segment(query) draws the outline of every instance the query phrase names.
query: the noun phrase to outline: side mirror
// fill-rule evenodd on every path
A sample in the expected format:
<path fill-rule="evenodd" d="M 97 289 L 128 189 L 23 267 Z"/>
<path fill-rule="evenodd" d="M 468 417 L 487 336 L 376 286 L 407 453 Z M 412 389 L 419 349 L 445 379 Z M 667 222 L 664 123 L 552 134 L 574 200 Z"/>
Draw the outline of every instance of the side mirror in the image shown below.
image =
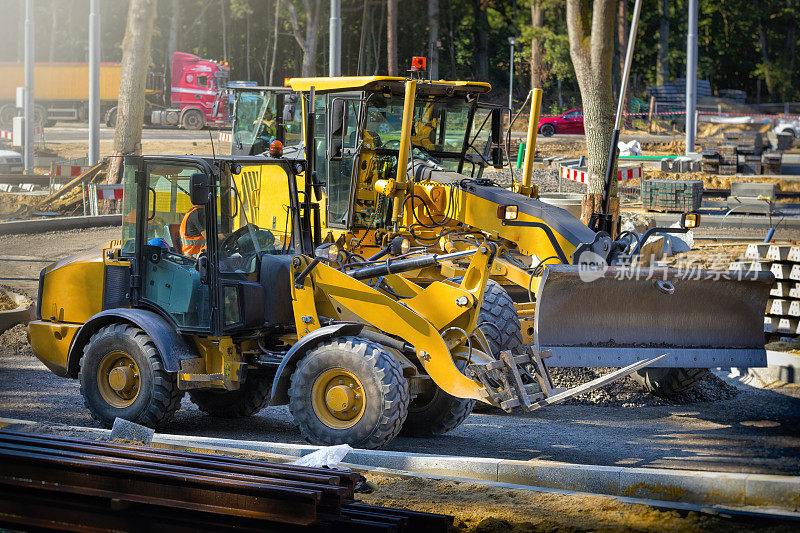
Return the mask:
<path fill-rule="evenodd" d="M 207 205 L 209 201 L 209 193 L 210 189 L 207 175 L 203 173 L 193 173 L 190 178 L 190 200 L 193 205 Z"/>
<path fill-rule="evenodd" d="M 680 227 L 688 229 L 699 227 L 701 217 L 699 213 L 683 213 L 681 216 Z"/>

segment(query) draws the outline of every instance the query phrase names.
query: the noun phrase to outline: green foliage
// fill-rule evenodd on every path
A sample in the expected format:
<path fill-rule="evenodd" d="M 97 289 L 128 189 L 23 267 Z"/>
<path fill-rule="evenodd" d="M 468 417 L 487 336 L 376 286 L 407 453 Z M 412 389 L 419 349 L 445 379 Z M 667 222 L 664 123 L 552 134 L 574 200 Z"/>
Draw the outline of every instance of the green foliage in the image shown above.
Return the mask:
<path fill-rule="evenodd" d="M 743 89 L 754 102 L 760 80 L 762 101 L 800 101 L 800 69 L 796 58 L 800 47 L 800 0 L 705 0 L 700 3 L 699 34 L 699 77 L 710 80 L 714 89 Z M 496 101 L 506 102 L 509 65 L 509 35 L 517 36 L 515 67 L 515 99 L 521 103 L 530 88 L 530 41 L 535 35 L 531 25 L 530 0 L 439 0 L 439 74 L 448 79 L 476 79 L 484 64 Z M 223 60 L 223 12 L 225 17 L 228 58 L 234 79 L 245 79 L 248 68 L 253 80 L 264 83 L 273 48 L 277 44 L 275 80 L 299 74 L 303 55 L 292 34 L 287 8 L 289 0 L 281 0 L 278 42 L 273 44 L 276 0 L 180 0 L 179 50 Z M 38 0 L 35 4 L 36 60 L 49 61 L 52 38 L 54 61 L 86 61 L 89 0 Z M 386 73 L 386 0 L 342 0 L 342 64 L 344 75 L 355 75 L 360 53 L 364 56 L 367 73 Z M 547 78 L 544 82 L 546 110 L 557 102 L 557 82 L 561 80 L 563 107 L 580 102 L 569 53 L 563 0 L 538 0 L 543 7 L 545 23 L 536 35 L 542 41 Z M 645 100 L 647 86 L 655 83 L 660 19 L 654 0 L 643 5 L 631 79 L 632 94 Z M 413 55 L 427 55 L 429 22 L 427 16 L 428 0 L 402 0 L 400 5 L 398 56 L 403 73 Z M 101 5 L 102 61 L 120 62 L 128 0 L 102 0 Z M 670 78 L 685 77 L 687 0 L 669 0 L 669 46 Z M 0 61 L 17 61 L 21 56 L 20 0 L 0 0 L 4 37 L 0 42 Z M 172 13 L 172 0 L 160 0 L 152 48 L 153 69 L 163 70 L 168 60 L 166 53 Z M 296 0 L 301 17 L 306 3 L 322 5 L 316 60 L 318 74 L 327 71 L 328 0 Z M 365 47 L 361 49 L 363 6 L 367 9 L 363 31 Z M 245 48 L 249 31 L 250 50 Z M 485 51 L 479 46 L 485 36 Z M 628 0 L 630 14 L 634 2 Z"/>

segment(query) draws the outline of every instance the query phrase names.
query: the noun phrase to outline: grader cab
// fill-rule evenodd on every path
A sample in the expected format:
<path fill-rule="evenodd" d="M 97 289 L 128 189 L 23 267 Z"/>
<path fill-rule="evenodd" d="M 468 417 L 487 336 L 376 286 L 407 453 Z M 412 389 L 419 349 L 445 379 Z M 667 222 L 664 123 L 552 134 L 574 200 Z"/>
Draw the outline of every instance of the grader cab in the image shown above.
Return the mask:
<path fill-rule="evenodd" d="M 699 222 L 699 215 L 687 215 L 681 228 L 656 228 L 641 236 L 629 232 L 616 236 L 593 231 L 567 211 L 539 200 L 530 178 L 533 147 L 522 182 L 497 183 L 491 168 L 504 166 L 501 107 L 481 103 L 480 97 L 491 89 L 486 83 L 434 81 L 413 77 L 290 78 L 286 83 L 293 92 L 255 88 L 242 89 L 236 102 L 248 95 L 281 117 L 287 97 L 306 119 L 301 138 L 288 139 L 278 122 L 274 138 L 285 142 L 287 151 L 304 153 L 310 160 L 314 192 L 319 202 L 323 241 L 336 243 L 348 257 L 369 259 L 421 248 L 433 253 L 450 253 L 490 242 L 497 247 L 481 317 L 497 326 L 484 332 L 497 352 L 523 344 L 552 352 L 551 367 L 619 367 L 666 352 L 670 354 L 634 376 L 653 392 L 668 395 L 698 384 L 708 367 L 745 367 L 765 364 L 762 319 L 770 285 L 769 274 L 736 276 L 731 273 L 633 267 L 645 243 L 655 232 L 678 233 L 687 231 Z M 253 192 L 246 207 L 253 219 L 277 231 L 286 223 L 285 210 L 259 193 L 276 187 L 259 169 L 250 167 L 243 171 L 242 188 Z M 465 261 L 451 260 L 405 274 L 421 284 L 436 280 L 457 279 L 465 273 Z M 263 121 L 241 121 L 236 107 L 233 127 L 262 129 Z M 253 146 L 234 141 L 232 150 L 248 152 Z M 390 244 L 404 238 L 405 248 L 394 249 Z"/>

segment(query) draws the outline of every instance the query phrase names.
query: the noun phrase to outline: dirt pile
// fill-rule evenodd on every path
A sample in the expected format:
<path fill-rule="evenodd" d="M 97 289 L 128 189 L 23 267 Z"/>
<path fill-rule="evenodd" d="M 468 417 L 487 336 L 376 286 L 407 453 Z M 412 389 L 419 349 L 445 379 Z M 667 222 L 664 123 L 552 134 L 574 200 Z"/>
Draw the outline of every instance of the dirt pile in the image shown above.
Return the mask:
<path fill-rule="evenodd" d="M 602 388 L 581 395 L 564 402 L 565 404 L 625 407 L 659 406 L 668 405 L 680 405 L 701 402 L 710 402 L 724 400 L 735 397 L 739 391 L 712 374 L 708 374 L 698 386 L 676 397 L 666 400 L 652 395 L 629 376 Z M 554 384 L 558 387 L 572 388 L 612 372 L 614 368 L 555 368 L 550 369 Z"/>
<path fill-rule="evenodd" d="M 8 293 L 1 288 L 0 289 L 0 311 L 5 311 L 17 308 L 17 304 L 14 299 L 12 299 Z"/>
<path fill-rule="evenodd" d="M 33 356 L 33 352 L 27 340 L 27 326 L 19 324 L 11 328 L 0 334 L 0 356 L 20 354 Z"/>
<path fill-rule="evenodd" d="M 455 517 L 452 532 L 477 533 L 502 533 L 588 531 L 728 531 L 743 530 L 742 525 L 690 512 L 661 511 L 647 506 L 626 504 L 605 496 L 584 496 L 553 494 L 488 486 L 477 483 L 411 478 L 397 478 L 381 475 L 368 474 L 367 479 L 378 487 L 372 494 L 359 494 L 358 498 L 369 504 L 404 508 L 420 511 L 448 514 Z"/>

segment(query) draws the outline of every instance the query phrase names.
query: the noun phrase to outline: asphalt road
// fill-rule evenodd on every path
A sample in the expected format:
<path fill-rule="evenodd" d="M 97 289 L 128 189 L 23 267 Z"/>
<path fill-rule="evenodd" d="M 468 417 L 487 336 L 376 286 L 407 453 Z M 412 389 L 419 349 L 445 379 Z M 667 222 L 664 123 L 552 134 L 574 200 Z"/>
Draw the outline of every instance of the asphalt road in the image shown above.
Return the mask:
<path fill-rule="evenodd" d="M 681 405 L 648 405 L 637 407 L 608 407 L 592 405 L 562 405 L 545 408 L 529 414 L 474 413 L 457 429 L 442 437 L 423 439 L 400 437 L 390 443 L 386 449 L 427 453 L 515 459 L 539 459 L 588 464 L 800 475 L 800 388 L 792 386 L 777 390 L 759 390 L 746 387 L 734 398 L 716 402 L 698 402 Z M 82 426 L 94 426 L 80 395 L 78 381 L 55 377 L 25 347 L 8 350 L 0 341 L 0 417 Z M 286 407 L 267 408 L 254 417 L 242 420 L 219 420 L 203 414 L 186 397 L 174 420 L 159 431 L 167 433 L 298 443 L 303 442 Z M 15 255 L 61 257 L 81 251 L 118 237 L 119 228 L 96 228 L 82 231 L 6 236 L 0 239 L 0 258 Z M 0 261 L 0 277 L 37 277 L 41 264 Z M 2 282 L 35 298 L 36 283 L 32 281 Z M 17 341 L 22 343 L 25 334 L 18 332 Z"/>
<path fill-rule="evenodd" d="M 530 414 L 516 415 L 474 413 L 456 430 L 437 438 L 397 438 L 387 445 L 387 450 L 525 460 L 536 459 L 586 464 L 800 475 L 800 436 L 797 431 L 800 421 L 800 398 L 792 398 L 775 391 L 750 389 L 729 400 L 713 403 L 696 403 L 682 406 L 610 407 L 576 405 L 548 407 Z M 84 426 L 96 426 L 83 404 L 77 381 L 56 377 L 30 355 L 0 355 L 0 416 L 42 422 Z M 171 422 L 158 431 L 165 433 L 279 442 L 304 443 L 286 407 L 271 407 L 248 419 L 230 420 L 215 419 L 202 413 L 184 396 L 182 408 Z"/>

